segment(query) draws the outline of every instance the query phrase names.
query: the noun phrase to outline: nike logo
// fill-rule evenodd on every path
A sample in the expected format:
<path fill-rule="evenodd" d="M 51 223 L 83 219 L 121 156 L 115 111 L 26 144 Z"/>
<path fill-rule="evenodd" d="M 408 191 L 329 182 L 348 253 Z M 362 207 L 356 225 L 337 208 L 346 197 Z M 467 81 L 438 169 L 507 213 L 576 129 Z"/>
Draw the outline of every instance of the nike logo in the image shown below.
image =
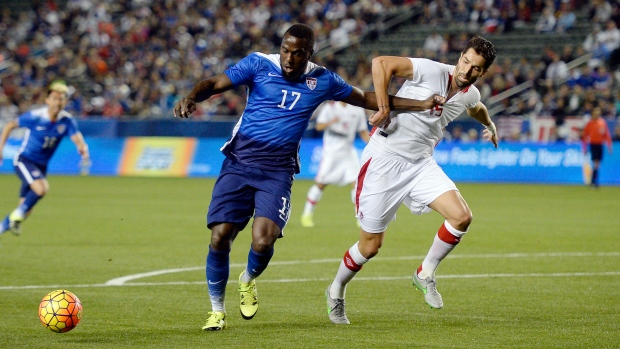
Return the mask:
<path fill-rule="evenodd" d="M 212 285 L 216 285 L 222 282 L 224 280 L 216 281 L 218 282 L 213 282 L 209 280 L 208 279 L 208 284 Z"/>
<path fill-rule="evenodd" d="M 269 71 L 268 76 L 276 77 L 280 76 L 280 75 L 270 72 Z"/>
<path fill-rule="evenodd" d="M 46 127 L 44 126 L 36 126 L 36 130 L 46 130 Z"/>

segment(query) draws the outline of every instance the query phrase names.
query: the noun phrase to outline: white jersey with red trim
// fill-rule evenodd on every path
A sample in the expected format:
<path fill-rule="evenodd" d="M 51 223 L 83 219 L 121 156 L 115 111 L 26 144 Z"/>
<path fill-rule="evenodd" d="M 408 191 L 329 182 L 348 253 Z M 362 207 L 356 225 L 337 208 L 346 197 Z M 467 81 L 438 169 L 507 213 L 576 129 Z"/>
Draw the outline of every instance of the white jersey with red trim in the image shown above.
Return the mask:
<path fill-rule="evenodd" d="M 328 154 L 335 153 L 340 153 L 349 154 L 354 148 L 353 144 L 357 134 L 368 129 L 366 114 L 363 108 L 358 107 L 341 102 L 327 102 L 321 110 L 317 118 L 317 123 L 326 124 L 337 118 L 337 121 L 324 130 L 323 139 L 323 152 Z"/>
<path fill-rule="evenodd" d="M 391 124 L 385 128 L 375 128 L 368 146 L 386 154 L 401 157 L 409 161 L 415 162 L 432 156 L 434 148 L 443 136 L 443 128 L 469 108 L 473 108 L 480 100 L 480 93 L 476 87 L 472 85 L 452 96 L 444 105 L 435 107 L 435 109 L 415 112 L 391 112 Z M 447 98 L 455 66 L 420 58 L 410 58 L 413 64 L 413 79 L 406 81 L 395 96 L 419 100 L 424 100 L 436 94 Z"/>

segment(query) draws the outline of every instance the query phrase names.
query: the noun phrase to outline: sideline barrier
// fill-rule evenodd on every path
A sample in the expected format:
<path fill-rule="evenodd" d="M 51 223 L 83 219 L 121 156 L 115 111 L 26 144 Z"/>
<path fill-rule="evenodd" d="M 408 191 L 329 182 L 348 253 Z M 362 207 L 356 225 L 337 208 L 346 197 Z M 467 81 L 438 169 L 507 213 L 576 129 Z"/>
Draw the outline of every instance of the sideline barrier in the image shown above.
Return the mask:
<path fill-rule="evenodd" d="M 581 144 L 547 143 L 501 143 L 499 148 L 495 149 L 488 142 L 458 143 L 441 142 L 436 148 L 434 156 L 437 162 L 455 182 L 472 182 L 566 184 L 576 185 L 584 183 L 583 164 L 586 159 L 581 150 Z M 217 177 L 224 157 L 219 150 L 228 138 L 131 137 L 127 138 L 86 138 L 93 162 L 88 173 L 92 175 L 199 177 Z M 77 175 L 81 173 L 80 158 L 70 140 L 63 140 L 49 166 L 49 174 Z M 322 139 L 304 139 L 299 152 L 303 171 L 295 177 L 302 179 L 313 179 L 318 169 L 322 150 Z M 600 176 L 601 185 L 620 185 L 620 142 L 614 142 L 616 152 L 612 155 L 605 153 Z M 20 140 L 11 138 L 3 150 L 3 160 L 0 173 L 13 173 L 12 159 L 20 144 Z M 360 153 L 364 145 L 360 139 L 355 143 Z"/>

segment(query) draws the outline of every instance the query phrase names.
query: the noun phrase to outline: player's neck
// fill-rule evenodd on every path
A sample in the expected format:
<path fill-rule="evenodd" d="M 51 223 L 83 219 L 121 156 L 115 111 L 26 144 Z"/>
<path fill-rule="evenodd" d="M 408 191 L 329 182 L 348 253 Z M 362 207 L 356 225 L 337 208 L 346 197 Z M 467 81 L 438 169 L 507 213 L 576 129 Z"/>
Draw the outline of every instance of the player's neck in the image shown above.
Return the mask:
<path fill-rule="evenodd" d="M 56 122 L 58 118 L 59 113 L 53 113 L 49 111 L 48 112 L 49 120 L 52 122 Z"/>

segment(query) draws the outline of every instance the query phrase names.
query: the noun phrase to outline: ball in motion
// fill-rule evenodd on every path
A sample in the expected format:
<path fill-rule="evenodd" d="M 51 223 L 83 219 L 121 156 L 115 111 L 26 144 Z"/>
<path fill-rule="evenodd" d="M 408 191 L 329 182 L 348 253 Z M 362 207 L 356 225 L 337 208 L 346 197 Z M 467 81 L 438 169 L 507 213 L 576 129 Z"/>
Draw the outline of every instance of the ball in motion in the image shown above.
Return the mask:
<path fill-rule="evenodd" d="M 39 318 L 43 325 L 53 332 L 62 333 L 70 331 L 77 326 L 80 321 L 82 314 L 82 304 L 76 295 L 66 290 L 56 290 L 45 295 L 42 300 L 39 307 Z"/>

